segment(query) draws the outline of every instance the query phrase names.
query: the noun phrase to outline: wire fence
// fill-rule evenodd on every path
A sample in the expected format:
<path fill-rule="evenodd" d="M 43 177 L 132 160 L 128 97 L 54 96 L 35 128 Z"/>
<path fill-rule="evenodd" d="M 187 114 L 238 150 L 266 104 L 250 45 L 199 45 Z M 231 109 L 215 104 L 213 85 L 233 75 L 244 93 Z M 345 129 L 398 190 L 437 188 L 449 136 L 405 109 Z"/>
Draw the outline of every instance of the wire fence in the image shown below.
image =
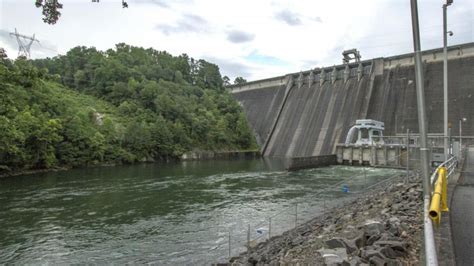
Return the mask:
<path fill-rule="evenodd" d="M 325 217 L 334 208 L 342 205 L 362 194 L 368 193 L 376 187 L 393 183 L 394 178 L 398 178 L 402 181 L 407 182 L 411 179 L 415 178 L 419 178 L 420 168 L 419 148 L 417 145 L 417 140 L 418 136 L 411 136 L 408 134 L 405 136 L 387 137 L 393 144 L 405 145 L 406 151 L 397 155 L 388 157 L 388 160 L 393 162 L 399 161 L 403 156 L 407 163 L 405 175 L 398 173 L 373 183 L 368 181 L 367 169 L 371 167 L 362 167 L 363 173 L 357 176 L 346 177 L 320 190 L 309 199 L 302 200 L 290 203 L 287 207 L 266 217 L 247 223 L 243 223 L 228 231 L 227 236 L 228 241 L 219 243 L 219 249 L 223 251 L 220 260 L 227 259 L 240 255 L 256 247 L 261 243 L 296 228 L 300 225 L 304 224 L 317 217 Z M 445 139 L 441 136 L 433 136 L 429 138 L 429 144 L 431 148 L 441 147 Z M 457 165 L 456 159 L 450 159 L 447 163 L 449 177 L 453 172 Z M 324 177 L 336 179 L 338 177 L 334 174 Z M 462 157 L 462 148 L 460 148 L 460 153 L 459 157 Z M 433 175 L 430 181 L 434 182 Z"/>
<path fill-rule="evenodd" d="M 227 235 L 227 241 L 220 243 L 218 249 L 226 253 L 221 255 L 219 259 L 224 260 L 237 256 L 255 247 L 260 243 L 264 242 L 275 236 L 281 235 L 286 232 L 295 228 L 302 224 L 306 223 L 318 216 L 323 216 L 327 215 L 329 210 L 343 204 L 361 194 L 367 192 L 377 186 L 391 181 L 395 178 L 403 176 L 403 174 L 397 173 L 372 183 L 369 179 L 376 177 L 368 175 L 368 167 L 363 167 L 363 173 L 359 175 L 344 178 L 335 183 L 328 186 L 321 190 L 316 194 L 304 200 L 293 202 L 283 209 L 267 217 L 245 224 L 240 224 L 230 230 Z"/>
<path fill-rule="evenodd" d="M 406 152 L 390 157 L 389 160 L 394 161 L 400 160 L 403 156 L 408 163 L 405 175 L 397 173 L 374 183 L 368 180 L 369 179 L 367 171 L 371 167 L 362 167 L 363 171 L 361 175 L 346 177 L 320 190 L 309 199 L 302 200 L 290 203 L 287 207 L 267 217 L 248 223 L 244 223 L 240 224 L 228 231 L 227 237 L 227 241 L 219 244 L 219 249 L 226 252 L 221 255 L 220 260 L 227 259 L 237 256 L 276 236 L 282 235 L 284 233 L 310 221 L 316 217 L 327 215 L 331 209 L 344 204 L 362 194 L 368 193 L 376 187 L 386 185 L 391 182 L 396 178 L 400 178 L 401 181 L 408 182 L 409 179 L 418 178 L 420 170 L 419 147 L 412 142 L 410 144 L 410 138 L 399 136 L 400 141 L 399 144 L 406 145 L 407 143 Z M 442 143 L 443 137 L 434 136 L 430 144 L 434 146 Z M 449 165 L 450 175 L 454 170 L 454 162 Z M 324 177 L 336 179 L 338 177 L 334 174 Z"/>

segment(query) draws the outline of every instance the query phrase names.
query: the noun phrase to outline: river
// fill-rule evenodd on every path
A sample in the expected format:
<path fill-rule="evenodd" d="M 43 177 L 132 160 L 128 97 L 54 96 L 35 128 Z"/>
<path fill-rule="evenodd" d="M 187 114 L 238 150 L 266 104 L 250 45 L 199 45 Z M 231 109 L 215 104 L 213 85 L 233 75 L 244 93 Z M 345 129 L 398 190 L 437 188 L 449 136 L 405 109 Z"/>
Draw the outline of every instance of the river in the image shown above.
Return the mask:
<path fill-rule="evenodd" d="M 359 191 L 390 176 L 401 174 L 398 170 L 337 166 L 291 172 L 284 171 L 278 161 L 256 159 L 252 160 L 184 162 L 165 164 L 150 164 L 79 169 L 0 179 L 0 263 L 29 264 L 125 263 L 192 264 L 207 264 L 226 258 L 229 254 L 229 235 L 232 256 L 243 250 L 247 237 L 247 232 L 250 223 L 251 239 L 260 236 L 256 229 L 263 231 L 262 239 L 268 236 L 269 217 L 272 217 L 271 235 L 280 233 L 319 214 L 324 206 L 334 204 L 354 192 Z M 348 187 L 349 193 L 343 192 L 343 186 Z"/>

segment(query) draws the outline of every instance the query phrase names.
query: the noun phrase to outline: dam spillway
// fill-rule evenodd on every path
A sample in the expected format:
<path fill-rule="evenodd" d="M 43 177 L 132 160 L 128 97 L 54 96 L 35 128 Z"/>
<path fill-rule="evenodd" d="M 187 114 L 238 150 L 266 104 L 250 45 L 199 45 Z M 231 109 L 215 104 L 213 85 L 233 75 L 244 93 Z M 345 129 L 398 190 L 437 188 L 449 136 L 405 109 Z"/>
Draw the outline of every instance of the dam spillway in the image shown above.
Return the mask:
<path fill-rule="evenodd" d="M 240 103 L 255 134 L 257 142 L 261 147 L 263 156 L 280 157 L 304 157 L 335 154 L 336 144 L 343 142 L 349 129 L 357 119 L 373 119 L 385 122 L 385 135 L 405 134 L 407 130 L 416 134 L 418 130 L 418 123 L 416 99 L 414 62 L 412 53 L 398 56 L 361 61 L 360 63 L 313 69 L 308 71 L 235 85 L 229 87 L 233 95 Z M 470 122 L 463 125 L 463 135 L 474 135 L 474 58 L 474 43 L 448 47 L 448 56 L 449 120 L 452 124 L 452 132 L 458 132 L 458 119 L 465 118 Z M 425 96 L 429 133 L 443 133 L 443 60 L 442 48 L 423 51 L 423 67 L 425 74 Z"/>

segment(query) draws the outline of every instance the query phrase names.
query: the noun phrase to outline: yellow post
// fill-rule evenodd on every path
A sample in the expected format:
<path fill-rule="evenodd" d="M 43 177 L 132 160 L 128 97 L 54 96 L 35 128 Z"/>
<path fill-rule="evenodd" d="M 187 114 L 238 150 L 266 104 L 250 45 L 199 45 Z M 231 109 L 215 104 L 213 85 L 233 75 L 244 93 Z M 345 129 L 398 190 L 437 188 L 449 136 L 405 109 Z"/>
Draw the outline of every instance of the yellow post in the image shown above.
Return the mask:
<path fill-rule="evenodd" d="M 438 224 L 440 223 L 441 213 L 443 210 L 444 212 L 448 211 L 447 200 L 447 170 L 445 167 L 441 167 L 438 172 L 438 178 L 432 195 L 429 213 L 430 217 L 434 222 Z"/>
<path fill-rule="evenodd" d="M 447 169 L 444 167 L 443 167 L 439 170 L 445 172 L 439 177 L 442 177 L 442 185 L 441 210 L 443 212 L 448 212 L 449 210 L 447 202 Z"/>

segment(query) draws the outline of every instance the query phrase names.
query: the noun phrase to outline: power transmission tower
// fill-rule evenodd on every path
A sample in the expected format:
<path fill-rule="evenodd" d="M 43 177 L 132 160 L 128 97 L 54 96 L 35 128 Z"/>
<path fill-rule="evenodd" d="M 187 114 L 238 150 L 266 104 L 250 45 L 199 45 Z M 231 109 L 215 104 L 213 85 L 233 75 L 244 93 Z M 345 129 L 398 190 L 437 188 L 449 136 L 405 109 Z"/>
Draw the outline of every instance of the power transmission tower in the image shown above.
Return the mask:
<path fill-rule="evenodd" d="M 18 33 L 17 29 L 15 27 L 15 33 L 10 33 L 10 36 L 15 36 L 19 47 L 19 51 L 18 56 L 24 56 L 29 59 L 31 55 L 30 50 L 31 46 L 34 42 L 38 42 L 39 45 L 39 40 L 35 39 L 34 33 L 32 37 L 23 35 Z"/>

